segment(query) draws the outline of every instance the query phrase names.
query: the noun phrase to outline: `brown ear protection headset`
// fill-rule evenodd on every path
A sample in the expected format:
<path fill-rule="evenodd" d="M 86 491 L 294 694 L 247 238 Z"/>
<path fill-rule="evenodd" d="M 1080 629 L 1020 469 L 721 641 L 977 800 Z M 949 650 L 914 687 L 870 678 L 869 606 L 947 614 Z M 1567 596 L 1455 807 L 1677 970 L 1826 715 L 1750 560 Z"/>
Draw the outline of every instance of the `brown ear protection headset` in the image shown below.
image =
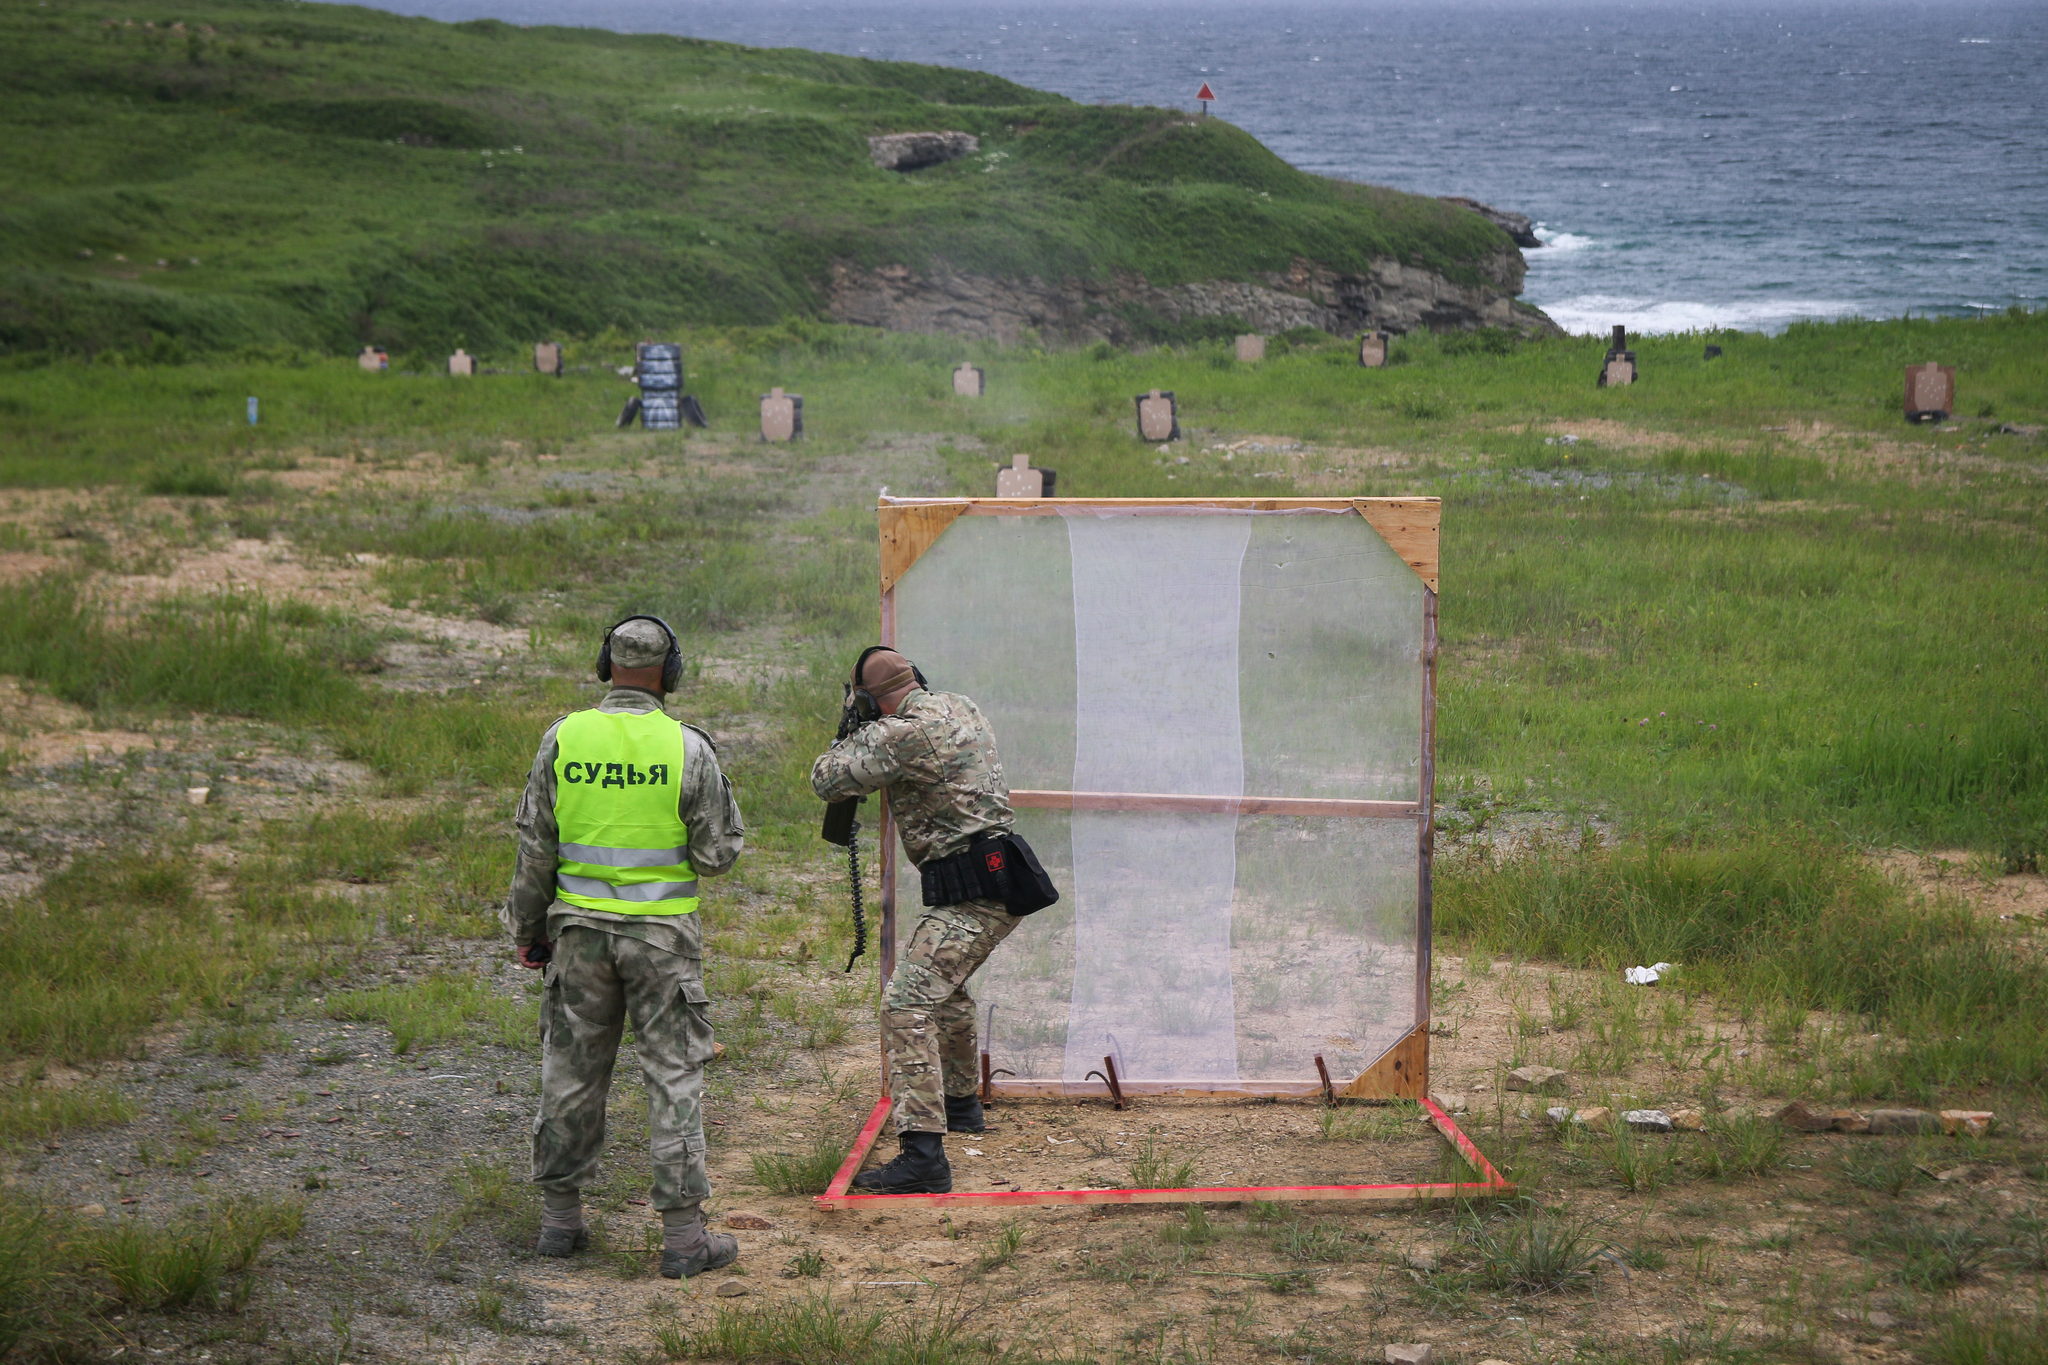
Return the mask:
<path fill-rule="evenodd" d="M 853 712 L 860 723 L 864 724 L 880 719 L 882 714 L 875 697 L 863 686 L 858 685 L 856 681 L 849 681 L 845 686 L 844 707 Z M 860 655 L 852 675 L 855 680 L 860 679 L 867 659 L 876 653 L 893 648 L 879 644 L 867 647 Z M 912 663 L 911 670 L 918 687 L 929 689 L 930 685 L 916 665 Z"/>
<path fill-rule="evenodd" d="M 596 676 L 601 682 L 611 683 L 613 672 L 611 645 L 612 635 L 622 626 L 636 620 L 651 621 L 659 626 L 668 640 L 668 649 L 662 664 L 661 687 L 664 693 L 674 692 L 680 679 L 683 661 L 677 636 L 670 626 L 659 617 L 648 615 L 633 615 L 622 619 L 607 630 L 596 662 Z"/>

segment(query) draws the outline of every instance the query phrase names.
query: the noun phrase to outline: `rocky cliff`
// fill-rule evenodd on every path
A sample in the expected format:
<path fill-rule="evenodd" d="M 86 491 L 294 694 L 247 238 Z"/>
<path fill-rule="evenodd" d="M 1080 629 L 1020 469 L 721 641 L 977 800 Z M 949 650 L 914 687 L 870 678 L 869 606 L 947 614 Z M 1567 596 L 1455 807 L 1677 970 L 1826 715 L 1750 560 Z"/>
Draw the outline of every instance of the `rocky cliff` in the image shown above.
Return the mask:
<path fill-rule="evenodd" d="M 1500 327 L 1539 335 L 1561 330 L 1541 311 L 1517 301 L 1525 267 L 1518 250 L 1506 246 L 1479 263 L 1483 284 L 1459 284 L 1434 271 L 1389 260 L 1374 261 L 1366 273 L 1339 273 L 1301 259 L 1289 270 L 1244 281 L 1224 279 L 1157 287 L 1138 274 L 1128 272 L 1107 280 L 1004 278 L 960 272 L 939 264 L 921 273 L 900 265 L 868 270 L 836 266 L 827 293 L 829 313 L 836 321 L 902 331 L 965 336 L 1013 343 L 1028 330 L 1048 341 L 1072 345 L 1104 340 L 1120 345 L 1147 340 L 1205 319 L 1228 320 L 1246 330 L 1270 335 L 1305 325 L 1343 336 L 1376 329 L 1397 333 Z"/>

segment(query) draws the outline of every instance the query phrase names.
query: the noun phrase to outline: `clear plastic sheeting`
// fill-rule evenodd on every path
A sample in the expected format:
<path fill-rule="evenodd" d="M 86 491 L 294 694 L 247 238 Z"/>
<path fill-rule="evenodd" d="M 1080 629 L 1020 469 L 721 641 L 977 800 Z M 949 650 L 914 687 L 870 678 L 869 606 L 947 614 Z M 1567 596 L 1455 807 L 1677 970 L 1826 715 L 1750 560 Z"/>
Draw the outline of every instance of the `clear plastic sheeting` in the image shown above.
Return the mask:
<path fill-rule="evenodd" d="M 1238 667 L 1240 575 L 1253 520 L 1242 516 L 1180 517 L 1065 515 L 1072 549 L 1077 705 L 1075 791 L 1236 798 L 1244 792 Z M 1231 902 L 1236 879 L 1235 813 L 1075 810 L 1071 826 L 1076 941 L 1088 949 L 1076 958 L 1064 1080 L 1079 1081 L 1113 1054 L 1120 1074 L 1136 1082 L 1194 1082 L 1235 1085 L 1238 1077 L 1230 955 Z"/>
<path fill-rule="evenodd" d="M 1125 1081 L 1144 1088 L 1296 1090 L 1315 1083 L 1318 1053 L 1340 1087 L 1408 1033 L 1418 1020 L 1417 825 L 1414 818 L 1241 814 L 1242 796 L 1415 802 L 1421 770 L 1423 584 L 1358 514 L 1306 516 L 1180 507 L 1155 512 L 1079 506 L 1056 516 L 961 515 L 896 584 L 896 643 L 940 688 L 973 696 L 994 725 L 1011 789 L 1093 794 L 1079 810 L 1019 809 L 1019 824 L 1063 892 L 1060 904 L 1029 918 L 973 981 L 997 1083 L 1089 1092 L 1107 1054 Z M 1155 796 L 1210 798 L 1211 809 L 1161 808 Z"/>

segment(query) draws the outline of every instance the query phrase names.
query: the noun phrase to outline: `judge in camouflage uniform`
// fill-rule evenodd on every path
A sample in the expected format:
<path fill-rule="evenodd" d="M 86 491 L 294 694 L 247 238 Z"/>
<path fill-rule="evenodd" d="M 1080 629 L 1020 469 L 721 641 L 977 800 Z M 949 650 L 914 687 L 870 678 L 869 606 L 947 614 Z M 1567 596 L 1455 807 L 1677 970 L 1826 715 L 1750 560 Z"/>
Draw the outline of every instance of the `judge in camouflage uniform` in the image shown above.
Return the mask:
<path fill-rule="evenodd" d="M 696 879 L 729 871 L 743 848 L 743 821 L 709 735 L 665 715 L 662 696 L 675 687 L 682 659 L 670 628 L 655 618 L 637 617 L 614 626 L 599 657 L 598 676 L 613 685 L 594 709 L 563 716 L 544 735 L 516 815 L 520 856 L 504 915 L 522 966 L 545 970 L 541 1011 L 542 1089 L 533 1131 L 533 1176 L 545 1198 L 539 1253 L 565 1257 L 588 1244 L 579 1191 L 594 1178 L 604 1141 L 607 1095 L 624 1025 L 630 1020 L 648 1096 L 653 1175 L 651 1198 L 666 1227 L 660 1273 L 675 1279 L 730 1264 L 738 1254 L 734 1238 L 705 1231 L 701 1206 L 709 1194 L 700 1099 L 703 1067 L 714 1051 L 703 973 Z"/>
<path fill-rule="evenodd" d="M 981 1132 L 985 1128 L 978 1093 L 975 1005 L 964 983 L 1021 920 L 996 899 L 972 899 L 923 910 L 901 955 L 883 1001 L 882 1025 L 900 1153 L 890 1164 L 855 1178 L 852 1188 L 875 1193 L 946 1193 L 952 1188 L 943 1142 L 944 1132 Z M 857 668 L 852 685 L 869 693 L 882 718 L 863 726 L 816 761 L 810 779 L 816 795 L 829 802 L 887 790 L 890 811 L 910 859 L 921 866 L 964 853 L 978 838 L 1012 832 L 1013 821 L 1004 774 L 990 725 L 970 698 L 926 689 L 907 660 L 892 650 L 872 651 Z"/>

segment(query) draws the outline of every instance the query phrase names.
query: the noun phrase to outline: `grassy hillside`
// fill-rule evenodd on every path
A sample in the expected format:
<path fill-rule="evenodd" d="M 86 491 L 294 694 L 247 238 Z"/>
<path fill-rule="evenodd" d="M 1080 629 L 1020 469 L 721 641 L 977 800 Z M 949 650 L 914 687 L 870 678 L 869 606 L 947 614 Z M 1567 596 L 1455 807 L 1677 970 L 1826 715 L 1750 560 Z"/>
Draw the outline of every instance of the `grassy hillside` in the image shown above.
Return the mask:
<path fill-rule="evenodd" d="M 1473 263 L 1507 243 L 1490 223 L 1434 200 L 1301 174 L 1233 126 L 1160 109 L 1084 107 L 980 73 L 672 38 L 479 21 L 450 25 L 348 7 L 255 0 L 141 0 L 116 12 L 84 0 L 0 11 L 0 353 L 152 350 L 158 358 L 267 345 L 345 352 L 369 341 L 401 352 L 506 351 L 542 335 L 755 323 L 818 313 L 832 263 L 924 265 L 937 258 L 974 273 L 1102 278 L 1133 270 L 1162 285 L 1283 269 L 1300 256 L 1346 271 L 1389 256 L 1475 282 Z M 962 129 L 982 139 L 979 157 L 904 175 L 872 166 L 867 136 L 928 129 Z"/>

